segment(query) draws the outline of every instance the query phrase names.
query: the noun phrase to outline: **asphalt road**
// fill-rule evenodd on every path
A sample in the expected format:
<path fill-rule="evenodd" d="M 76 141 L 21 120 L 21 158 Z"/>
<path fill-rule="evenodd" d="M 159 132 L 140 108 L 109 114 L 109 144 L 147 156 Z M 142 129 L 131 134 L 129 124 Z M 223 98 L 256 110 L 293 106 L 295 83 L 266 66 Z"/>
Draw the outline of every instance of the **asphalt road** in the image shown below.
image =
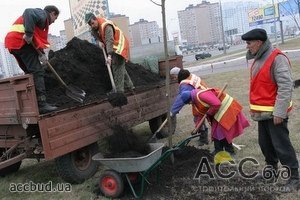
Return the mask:
<path fill-rule="evenodd" d="M 204 75 L 215 73 L 219 73 L 236 70 L 244 68 L 249 68 L 251 65 L 251 63 L 246 61 L 245 57 L 244 55 L 237 58 L 231 59 L 230 56 L 226 56 L 221 58 L 219 58 L 210 64 L 207 64 L 186 68 L 190 71 L 199 76 Z M 300 59 L 300 49 L 298 50 L 294 50 L 284 51 L 285 54 L 289 57 L 290 61 Z"/>

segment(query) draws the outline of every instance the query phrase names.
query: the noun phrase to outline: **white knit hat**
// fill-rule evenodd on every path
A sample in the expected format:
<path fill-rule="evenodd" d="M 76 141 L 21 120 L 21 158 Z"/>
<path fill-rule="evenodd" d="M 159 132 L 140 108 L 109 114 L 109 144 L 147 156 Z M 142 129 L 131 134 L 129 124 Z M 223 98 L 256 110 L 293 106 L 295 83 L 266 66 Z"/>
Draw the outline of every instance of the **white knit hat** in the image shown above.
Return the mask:
<path fill-rule="evenodd" d="M 181 69 L 177 67 L 174 67 L 170 70 L 170 74 L 173 75 L 178 75 L 178 74 Z"/>

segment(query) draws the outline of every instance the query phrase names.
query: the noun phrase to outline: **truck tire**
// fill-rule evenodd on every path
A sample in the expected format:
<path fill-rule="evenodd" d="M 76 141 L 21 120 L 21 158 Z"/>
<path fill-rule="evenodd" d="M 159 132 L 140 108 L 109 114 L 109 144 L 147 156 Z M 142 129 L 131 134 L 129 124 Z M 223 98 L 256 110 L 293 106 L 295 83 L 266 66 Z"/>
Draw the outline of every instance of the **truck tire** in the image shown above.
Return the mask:
<path fill-rule="evenodd" d="M 98 164 L 96 161 L 92 160 L 92 156 L 96 154 L 98 151 L 98 146 L 97 142 L 87 146 L 57 158 L 55 160 L 57 171 L 60 177 L 67 182 L 74 184 L 78 184 L 83 182 L 93 176 L 96 172 L 98 168 Z"/>
<path fill-rule="evenodd" d="M 13 173 L 18 171 L 21 165 L 22 161 L 20 161 L 16 163 L 0 170 L 0 175 L 1 177 L 5 177 L 5 176 Z M 0 148 L 0 156 L 2 156 L 2 154 L 5 150 L 4 148 Z M 11 156 L 14 156 L 14 152 L 13 155 Z"/>
<path fill-rule="evenodd" d="M 167 114 L 164 114 L 149 120 L 149 126 L 152 133 L 155 133 L 156 131 L 167 117 Z M 161 130 L 158 134 L 157 133 L 158 138 L 163 138 L 168 136 L 168 122 Z M 176 127 L 176 116 L 172 118 L 173 128 L 171 131 L 172 134 L 174 134 Z"/>

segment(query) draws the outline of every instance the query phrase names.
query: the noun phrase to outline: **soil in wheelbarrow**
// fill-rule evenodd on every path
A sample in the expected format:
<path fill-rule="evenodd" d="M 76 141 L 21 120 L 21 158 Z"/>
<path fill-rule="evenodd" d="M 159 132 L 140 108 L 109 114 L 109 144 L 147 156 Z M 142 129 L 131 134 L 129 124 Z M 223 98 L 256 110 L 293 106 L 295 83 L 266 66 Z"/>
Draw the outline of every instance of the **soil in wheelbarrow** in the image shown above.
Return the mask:
<path fill-rule="evenodd" d="M 266 199 L 268 200 L 277 199 L 276 195 L 277 195 L 281 192 L 282 188 L 266 184 L 265 184 L 263 180 L 249 179 L 242 178 L 238 173 L 233 178 L 220 178 L 218 176 L 213 168 L 214 164 L 211 164 L 213 176 L 212 178 L 200 176 L 200 179 L 194 178 L 202 158 L 212 161 L 212 157 L 208 150 L 201 149 L 191 146 L 185 146 L 174 153 L 175 161 L 173 165 L 168 159 L 159 166 L 159 178 L 157 181 L 155 171 L 148 177 L 151 184 L 146 187 L 142 199 L 202 199 L 209 200 L 248 199 L 254 200 L 259 199 Z M 121 199 L 134 199 L 129 186 L 127 186 Z M 225 167 L 221 169 L 224 174 L 228 174 L 235 171 L 233 167 Z M 137 185 L 136 191 L 139 191 L 139 185 Z M 205 172 L 205 167 L 201 169 Z M 249 173 L 254 172 L 250 170 Z"/>
<path fill-rule="evenodd" d="M 149 144 L 142 138 L 133 133 L 132 131 L 125 128 L 119 125 L 112 126 L 113 134 L 105 138 L 107 144 L 107 151 L 104 155 L 105 158 L 131 158 L 143 156 L 148 154 L 152 152 L 151 151 Z M 104 149 L 100 152 L 105 152 L 106 150 L 106 149 Z"/>
<path fill-rule="evenodd" d="M 86 104 L 96 101 L 100 101 L 107 98 L 107 93 L 112 89 L 104 57 L 101 49 L 85 40 L 82 40 L 75 37 L 67 43 L 66 47 L 58 51 L 49 51 L 49 61 L 61 78 L 65 81 L 67 85 L 73 85 L 83 90 L 87 93 L 84 102 Z M 45 83 L 47 92 L 47 98 L 50 103 L 54 104 L 60 108 L 74 107 L 81 104 L 71 99 L 65 95 L 65 90 L 47 67 L 46 69 Z M 138 92 L 140 89 L 147 88 L 153 85 L 162 84 L 163 81 L 158 74 L 153 73 L 142 66 L 129 61 L 126 64 L 126 68 Z"/>

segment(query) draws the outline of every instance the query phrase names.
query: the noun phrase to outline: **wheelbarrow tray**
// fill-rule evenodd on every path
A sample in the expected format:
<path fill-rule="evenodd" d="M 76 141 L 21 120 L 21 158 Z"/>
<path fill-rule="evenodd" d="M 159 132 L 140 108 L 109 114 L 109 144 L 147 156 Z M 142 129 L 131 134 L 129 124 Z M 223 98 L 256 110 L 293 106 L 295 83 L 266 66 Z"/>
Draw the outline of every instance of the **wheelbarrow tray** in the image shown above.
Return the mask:
<path fill-rule="evenodd" d="M 151 167 L 160 157 L 162 153 L 162 148 L 163 148 L 165 144 L 163 143 L 149 143 L 151 152 L 148 154 L 144 156 L 131 158 L 103 158 L 103 154 L 99 153 L 95 154 L 92 158 L 94 160 L 99 162 L 105 166 L 116 171 L 121 173 L 134 172 L 140 172 L 145 171 Z"/>

